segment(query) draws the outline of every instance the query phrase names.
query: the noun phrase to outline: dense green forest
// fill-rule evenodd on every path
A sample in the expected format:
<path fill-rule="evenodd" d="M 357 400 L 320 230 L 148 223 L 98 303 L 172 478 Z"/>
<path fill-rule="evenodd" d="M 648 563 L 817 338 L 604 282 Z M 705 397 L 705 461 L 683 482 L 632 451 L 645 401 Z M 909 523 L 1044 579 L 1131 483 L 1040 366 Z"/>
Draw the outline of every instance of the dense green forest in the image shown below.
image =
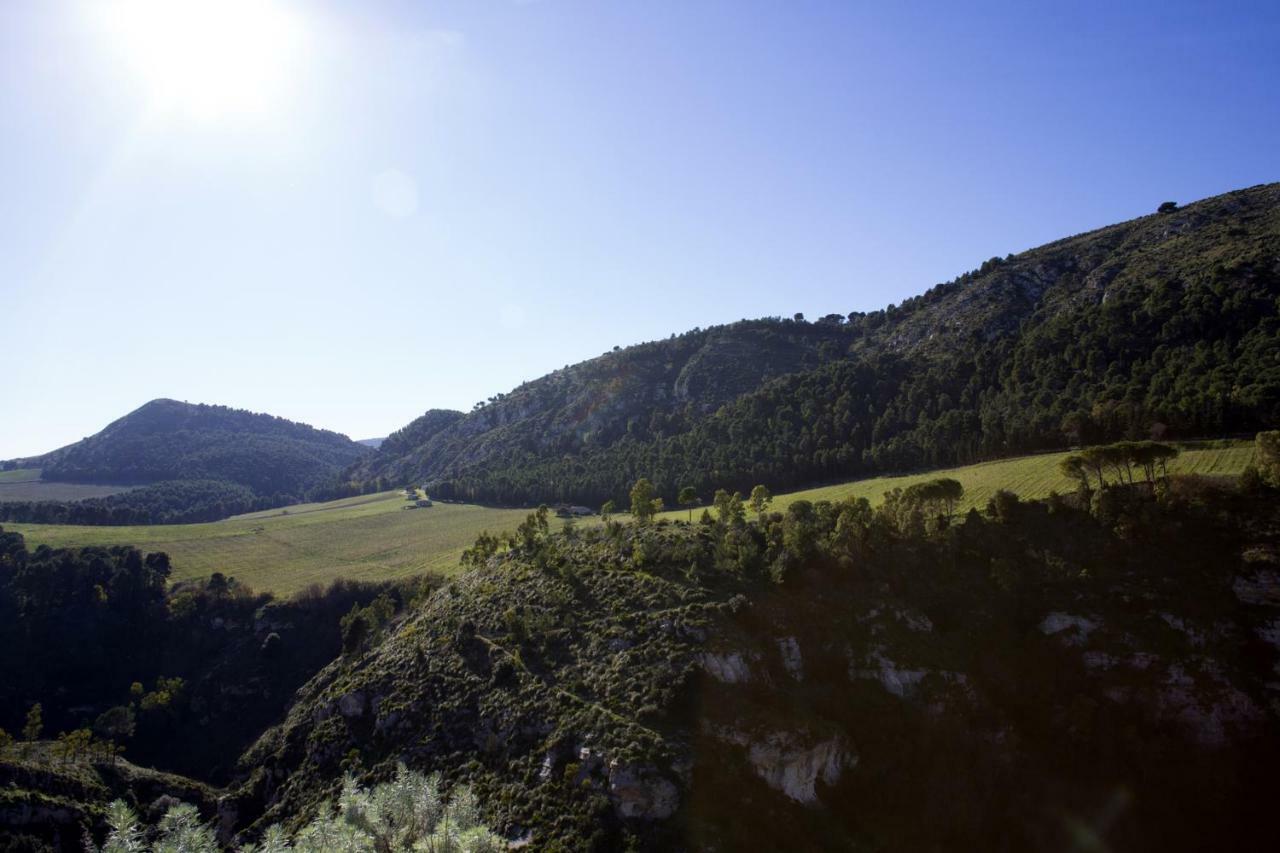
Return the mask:
<path fill-rule="evenodd" d="M 122 484 L 143 484 L 169 480 L 218 479 L 239 483 L 263 495 L 297 495 L 323 481 L 334 470 L 362 456 L 367 449 L 344 436 L 273 416 L 213 405 L 195 404 L 156 399 L 107 426 L 95 435 L 36 460 L 45 480 Z"/>
<path fill-rule="evenodd" d="M 188 781 L 182 789 L 225 842 L 254 840 L 275 823 L 297 830 L 327 810 L 345 773 L 364 786 L 392 780 L 400 763 L 475 791 L 485 824 L 544 849 L 848 849 L 1054 849 L 1069 845 L 1083 826 L 1111 848 L 1180 850 L 1256 846 L 1269 837 L 1270 770 L 1280 758 L 1275 689 L 1280 460 L 1275 434 L 1259 436 L 1259 466 L 1238 480 L 1163 475 L 1156 444 L 1123 444 L 1082 453 L 1078 492 L 1033 502 L 1001 491 L 984 510 L 952 515 L 960 484 L 940 479 L 890 493 L 878 509 L 861 499 L 797 503 L 774 512 L 762 490 L 750 500 L 722 491 L 698 523 L 639 520 L 554 530 L 544 508 L 508 536 L 482 536 L 463 558 L 471 571 L 440 587 L 340 588 L 289 602 L 263 601 L 224 577 L 163 592 L 166 558 L 129 549 L 27 552 L 19 536 L 0 535 L 8 668 L 20 668 L 22 689 L 3 702 L 8 732 L 30 730 L 32 700 L 39 699 L 44 736 L 66 730 L 58 748 L 107 773 L 91 746 L 135 726 L 126 756 L 189 774 L 227 787 L 204 796 Z M 50 812 L 27 833 L 36 842 L 79 821 L 102 838 L 110 811 L 104 801 L 72 818 Z M 41 790 L 58 766 L 0 758 L 0 772 Z M 211 748 L 201 718 L 235 730 Z M 229 769 L 230 756 L 281 715 Z M 642 505 L 655 493 L 638 483 L 633 498 Z M 135 779 L 123 799 L 143 807 Z"/>
<path fill-rule="evenodd" d="M 293 691 L 341 651 L 341 617 L 384 596 L 393 612 L 437 583 L 429 577 L 400 585 L 338 582 L 280 602 L 218 574 L 202 582 L 170 585 L 170 561 L 164 553 L 144 554 L 132 547 L 28 550 L 21 535 L 0 529 L 0 673 L 0 730 L 21 731 L 29 707 L 39 703 L 46 733 L 87 729 L 114 740 L 133 760 L 176 772 L 193 773 L 208 781 L 225 781 L 232 769 L 230 760 L 285 709 Z"/>
<path fill-rule="evenodd" d="M 155 400 L 107 426 L 95 435 L 46 455 L 7 463 L 40 468 L 43 481 L 141 486 L 118 494 L 75 502 L 55 501 L 0 502 L 0 520 L 46 523 L 108 524 L 175 523 L 215 520 L 229 515 L 297 502 L 330 483 L 339 471 L 372 450 L 341 435 L 272 416 L 219 406 L 187 404 L 171 400 Z"/>
<path fill-rule="evenodd" d="M 463 417 L 463 413 L 452 410 L 432 409 L 382 440 L 379 449 L 385 449 L 386 453 L 397 456 L 410 453 L 428 442 L 431 438 Z"/>
<path fill-rule="evenodd" d="M 980 268 L 884 311 L 736 323 L 629 348 L 559 371 L 481 404 L 467 416 L 436 423 L 413 451 L 399 442 L 345 472 L 350 489 L 373 480 L 426 483 L 440 497 L 506 504 L 621 500 L 636 477 L 649 476 L 670 505 L 683 486 L 748 488 L 761 480 L 776 489 L 1117 439 L 1214 436 L 1266 429 L 1280 419 L 1280 185 L 1267 185 L 1220 196 L 985 263 Z"/>

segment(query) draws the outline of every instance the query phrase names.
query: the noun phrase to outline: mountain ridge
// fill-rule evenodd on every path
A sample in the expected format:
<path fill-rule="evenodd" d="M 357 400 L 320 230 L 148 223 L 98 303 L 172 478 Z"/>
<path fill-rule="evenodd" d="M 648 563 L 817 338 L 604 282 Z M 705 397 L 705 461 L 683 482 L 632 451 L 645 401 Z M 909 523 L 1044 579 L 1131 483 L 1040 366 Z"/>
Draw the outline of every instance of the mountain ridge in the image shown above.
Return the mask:
<path fill-rule="evenodd" d="M 358 462 L 343 475 L 356 486 L 377 479 L 423 483 L 442 497 L 497 503 L 622 500 L 631 481 L 647 475 L 669 501 L 686 484 L 703 492 L 764 481 L 777 488 L 949 464 L 1114 438 L 1242 432 L 1265 427 L 1280 417 L 1280 366 L 1267 350 L 1280 346 L 1280 184 L 1263 184 L 1066 237 L 1016 255 L 990 259 L 978 268 L 881 311 L 826 315 L 818 320 L 768 318 L 700 329 L 629 347 L 551 373 L 480 405 L 407 450 L 394 446 Z"/>

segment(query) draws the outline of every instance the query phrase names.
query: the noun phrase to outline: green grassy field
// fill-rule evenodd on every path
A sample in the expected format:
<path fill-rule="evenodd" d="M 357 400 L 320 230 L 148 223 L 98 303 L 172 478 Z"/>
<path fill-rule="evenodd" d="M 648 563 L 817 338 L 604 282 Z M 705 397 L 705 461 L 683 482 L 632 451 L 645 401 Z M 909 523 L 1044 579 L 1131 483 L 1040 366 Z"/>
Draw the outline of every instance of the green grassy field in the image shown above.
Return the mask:
<path fill-rule="evenodd" d="M 173 559 L 176 579 L 205 576 L 217 570 L 233 576 L 257 589 L 287 596 L 313 583 L 326 583 L 338 577 L 373 580 L 393 579 L 430 571 L 456 573 L 461 552 L 484 530 L 496 533 L 514 530 L 529 510 L 488 508 L 471 505 L 437 503 L 434 507 L 406 510 L 401 492 L 388 492 L 317 504 L 304 504 L 202 524 L 114 527 L 13 524 L 3 525 L 24 534 L 32 546 L 72 547 L 93 544 L 132 544 L 148 551 L 166 551 Z M 776 496 L 773 507 L 782 510 L 794 499 L 835 500 L 857 495 L 878 503 L 886 490 L 941 476 L 955 477 L 967 490 L 960 509 L 983 507 L 997 488 L 1009 489 L 1026 498 L 1045 497 L 1052 489 L 1068 493 L 1074 486 L 1057 471 L 1065 452 L 1009 459 L 901 477 L 881 477 Z M 1185 449 L 1170 467 L 1172 473 L 1238 475 L 1254 457 L 1251 441 Z M 662 518 L 686 519 L 686 510 L 664 512 Z"/>
<path fill-rule="evenodd" d="M 972 507 L 984 508 L 995 491 L 1004 488 L 1028 499 L 1047 497 L 1051 490 L 1066 493 L 1074 490 L 1074 484 L 1059 472 L 1058 465 L 1069 453 L 1063 452 L 1020 457 L 955 468 L 910 475 L 867 479 L 775 496 L 773 508 L 781 510 L 798 499 L 839 501 L 847 497 L 865 497 L 874 504 L 880 503 L 886 491 L 941 477 L 951 477 L 961 482 L 965 489 L 965 495 L 958 509 L 963 512 Z M 1169 465 L 1170 474 L 1239 475 L 1252 460 L 1254 451 L 1252 441 L 1226 442 L 1219 446 L 1196 446 L 1183 449 L 1181 455 Z M 689 512 L 676 510 L 663 513 L 661 517 L 687 520 Z M 702 510 L 696 508 L 694 514 L 695 521 Z"/>
<path fill-rule="evenodd" d="M 258 589 L 286 596 L 313 583 L 326 583 L 336 578 L 383 580 L 436 571 L 448 574 L 457 570 L 459 555 L 485 529 L 495 533 L 514 529 L 529 511 L 492 509 L 470 505 L 437 503 L 434 507 L 405 510 L 401 492 L 388 492 L 320 504 L 304 504 L 202 524 L 110 527 L 61 525 L 4 524 L 4 528 L 22 532 L 31 546 L 46 544 L 54 547 L 131 544 L 148 551 L 166 551 L 173 560 L 175 580 L 224 572 Z"/>
<path fill-rule="evenodd" d="M 0 471 L 0 502 L 9 501 L 71 501 L 105 496 L 127 490 L 129 487 L 94 484 L 81 484 L 40 481 L 41 469 L 35 468 L 25 468 L 6 471 Z"/>

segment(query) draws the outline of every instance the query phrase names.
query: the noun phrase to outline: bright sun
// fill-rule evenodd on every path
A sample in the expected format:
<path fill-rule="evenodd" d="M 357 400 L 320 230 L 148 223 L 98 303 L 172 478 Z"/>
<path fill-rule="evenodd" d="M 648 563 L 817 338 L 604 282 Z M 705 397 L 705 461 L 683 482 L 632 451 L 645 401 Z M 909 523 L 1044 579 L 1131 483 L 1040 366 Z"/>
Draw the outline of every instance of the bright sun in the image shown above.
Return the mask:
<path fill-rule="evenodd" d="M 268 113 L 279 105 L 293 83 L 304 33 L 299 17 L 272 0 L 121 0 L 97 6 L 100 20 L 116 50 L 140 77 L 157 109 L 203 120 Z"/>

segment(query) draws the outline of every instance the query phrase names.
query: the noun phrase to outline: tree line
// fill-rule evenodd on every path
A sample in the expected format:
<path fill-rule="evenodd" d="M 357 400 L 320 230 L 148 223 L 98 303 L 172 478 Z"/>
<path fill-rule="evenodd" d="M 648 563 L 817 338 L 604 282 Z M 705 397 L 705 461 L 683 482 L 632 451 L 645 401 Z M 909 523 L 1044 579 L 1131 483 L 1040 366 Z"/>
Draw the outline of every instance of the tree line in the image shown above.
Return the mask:
<path fill-rule="evenodd" d="M 0 528 L 0 695 L 0 729 L 10 732 L 63 733 L 71 755 L 94 754 L 94 743 L 124 747 L 135 760 L 207 779 L 225 778 L 233 758 L 282 713 L 297 687 L 344 650 L 344 616 L 366 611 L 382 620 L 439 583 L 432 575 L 391 585 L 339 581 L 326 588 L 314 587 L 283 601 L 256 592 L 220 572 L 203 579 L 173 583 L 169 556 L 127 546 L 29 549 L 22 535 Z"/>
<path fill-rule="evenodd" d="M 1159 478 L 1167 478 L 1167 463 L 1179 455 L 1177 447 L 1152 441 L 1137 442 L 1125 441 L 1103 446 L 1090 447 L 1068 456 L 1060 464 L 1060 471 L 1069 478 L 1077 482 L 1082 490 L 1103 489 L 1107 488 L 1109 475 L 1112 485 L 1135 485 L 1135 470 L 1145 484 L 1153 486 Z"/>

